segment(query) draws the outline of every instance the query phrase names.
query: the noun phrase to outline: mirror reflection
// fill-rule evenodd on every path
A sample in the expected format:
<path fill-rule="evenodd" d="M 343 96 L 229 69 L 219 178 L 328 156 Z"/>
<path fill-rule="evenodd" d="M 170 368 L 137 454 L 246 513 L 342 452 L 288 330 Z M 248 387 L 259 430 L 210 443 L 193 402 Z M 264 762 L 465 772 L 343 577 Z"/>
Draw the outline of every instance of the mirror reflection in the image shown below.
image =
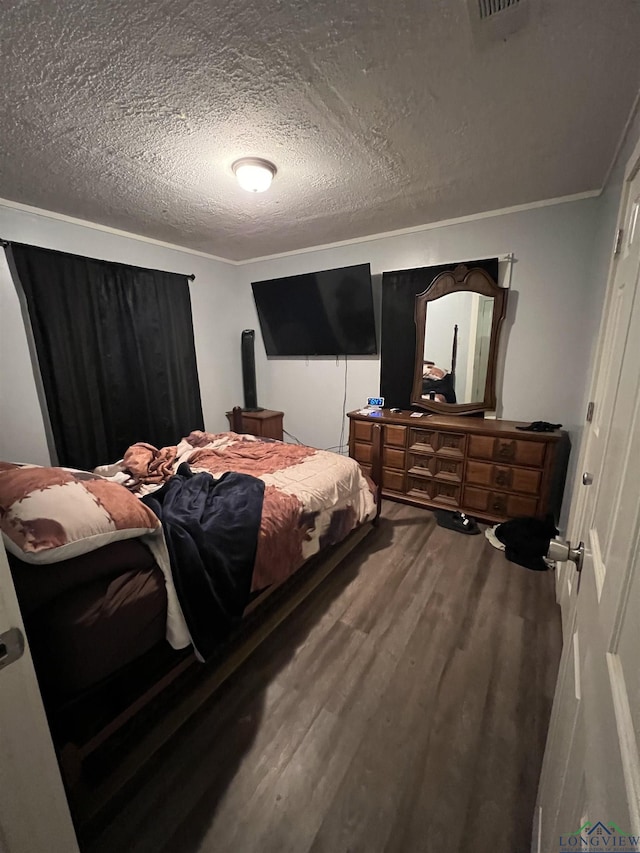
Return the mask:
<path fill-rule="evenodd" d="M 494 298 L 470 291 L 459 291 L 446 294 L 434 300 L 424 304 L 425 323 L 421 398 L 425 401 L 459 404 L 480 402 L 484 401 L 489 358 L 494 305 Z"/>

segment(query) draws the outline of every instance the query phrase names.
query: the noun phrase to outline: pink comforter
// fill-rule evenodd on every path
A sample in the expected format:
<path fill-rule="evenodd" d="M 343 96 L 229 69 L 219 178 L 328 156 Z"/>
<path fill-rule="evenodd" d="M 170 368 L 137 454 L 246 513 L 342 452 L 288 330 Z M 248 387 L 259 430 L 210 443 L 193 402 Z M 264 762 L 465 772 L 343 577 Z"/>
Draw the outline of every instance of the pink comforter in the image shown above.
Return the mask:
<path fill-rule="evenodd" d="M 265 494 L 252 589 L 257 590 L 283 581 L 313 555 L 343 539 L 358 525 L 375 517 L 375 504 L 371 489 L 355 461 L 344 456 L 299 445 L 262 441 L 252 436 L 229 433 L 212 434 L 195 430 L 176 447 L 155 448 L 151 445 L 139 443 L 127 449 L 121 468 L 130 475 L 129 489 L 148 492 L 150 486 L 160 486 L 185 461 L 194 472 L 205 471 L 217 477 L 229 470 L 260 477 L 265 483 Z"/>

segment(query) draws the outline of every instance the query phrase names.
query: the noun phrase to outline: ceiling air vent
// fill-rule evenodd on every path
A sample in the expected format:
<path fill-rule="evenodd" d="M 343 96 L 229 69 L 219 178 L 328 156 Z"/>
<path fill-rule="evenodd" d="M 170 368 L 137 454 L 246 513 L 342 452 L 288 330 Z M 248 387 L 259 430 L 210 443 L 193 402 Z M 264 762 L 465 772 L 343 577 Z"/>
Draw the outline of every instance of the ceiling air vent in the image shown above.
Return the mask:
<path fill-rule="evenodd" d="M 492 42 L 507 40 L 513 34 L 524 27 L 530 21 L 530 7 L 535 6 L 537 0 L 466 0 L 472 32 L 477 43 L 482 46 Z"/>
<path fill-rule="evenodd" d="M 526 0 L 477 0 L 478 12 L 481 20 L 487 19 L 511 7 L 516 6 L 522 2 L 526 2 Z"/>

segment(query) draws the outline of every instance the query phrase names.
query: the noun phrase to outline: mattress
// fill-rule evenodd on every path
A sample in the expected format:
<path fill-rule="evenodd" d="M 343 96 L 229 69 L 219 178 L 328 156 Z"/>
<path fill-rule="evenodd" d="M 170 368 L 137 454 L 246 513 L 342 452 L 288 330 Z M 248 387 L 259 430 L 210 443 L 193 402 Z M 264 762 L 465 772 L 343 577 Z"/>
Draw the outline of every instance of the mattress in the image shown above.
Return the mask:
<path fill-rule="evenodd" d="M 345 539 L 352 530 L 375 517 L 376 507 L 371 486 L 364 477 L 357 462 L 344 456 L 300 445 L 293 445 L 230 432 L 213 434 L 195 430 L 175 447 L 156 448 L 144 443 L 133 445 L 127 450 L 121 463 L 95 470 L 120 482 L 141 497 L 159 488 L 186 463 L 192 473 L 205 472 L 217 479 L 226 473 L 246 474 L 261 479 L 265 484 L 263 507 L 251 588 L 255 591 L 282 583 L 313 556 Z M 167 630 L 167 639 L 176 650 L 188 646 L 191 639 L 182 612 L 170 589 Z M 161 539 L 151 543 L 156 561 L 167 577 L 171 576 L 168 554 Z"/>
<path fill-rule="evenodd" d="M 133 540 L 107 546 L 82 557 L 47 566 L 29 566 L 12 557 L 11 567 L 39 680 L 45 697 L 56 701 L 78 693 L 98 683 L 139 657 L 164 640 L 167 614 L 167 600 L 164 578 L 148 551 L 139 543 Z"/>
<path fill-rule="evenodd" d="M 164 536 L 147 537 L 148 550 L 139 539 L 119 540 L 90 553 L 57 563 L 31 566 L 11 556 L 10 563 L 38 674 L 46 696 L 64 699 L 101 683 L 166 640 L 175 649 L 189 648 L 191 639 L 176 596 Z M 157 488 L 185 461 L 193 472 L 205 471 L 217 478 L 228 472 L 251 474 L 265 482 L 262 519 L 251 586 L 254 592 L 284 581 L 312 556 L 343 540 L 351 530 L 376 515 L 372 491 L 354 460 L 306 447 L 259 441 L 254 437 L 231 433 L 213 434 L 194 431 L 176 447 L 158 450 L 148 445 L 133 445 L 124 457 L 130 456 L 128 467 L 117 465 L 113 477 L 139 495 Z M 157 463 L 159 457 L 167 462 L 159 473 Z"/>
<path fill-rule="evenodd" d="M 66 592 L 93 581 L 115 577 L 126 571 L 148 569 L 156 566 L 155 561 L 148 549 L 136 538 L 112 543 L 91 552 L 56 563 L 36 565 L 22 561 L 7 551 L 9 563 L 23 616 L 28 616 Z"/>

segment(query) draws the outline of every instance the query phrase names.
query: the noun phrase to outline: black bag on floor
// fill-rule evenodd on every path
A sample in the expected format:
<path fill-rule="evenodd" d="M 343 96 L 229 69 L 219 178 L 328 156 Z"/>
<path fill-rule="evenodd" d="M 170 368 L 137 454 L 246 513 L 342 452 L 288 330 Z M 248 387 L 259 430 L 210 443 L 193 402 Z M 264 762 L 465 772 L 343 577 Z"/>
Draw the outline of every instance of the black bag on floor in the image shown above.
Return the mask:
<path fill-rule="evenodd" d="M 545 571 L 548 567 L 544 559 L 548 551 L 550 542 L 558 533 L 553 516 L 549 514 L 544 518 L 516 518 L 499 525 L 495 528 L 495 535 L 505 546 L 505 555 L 508 560 L 529 569 L 540 571 Z"/>

